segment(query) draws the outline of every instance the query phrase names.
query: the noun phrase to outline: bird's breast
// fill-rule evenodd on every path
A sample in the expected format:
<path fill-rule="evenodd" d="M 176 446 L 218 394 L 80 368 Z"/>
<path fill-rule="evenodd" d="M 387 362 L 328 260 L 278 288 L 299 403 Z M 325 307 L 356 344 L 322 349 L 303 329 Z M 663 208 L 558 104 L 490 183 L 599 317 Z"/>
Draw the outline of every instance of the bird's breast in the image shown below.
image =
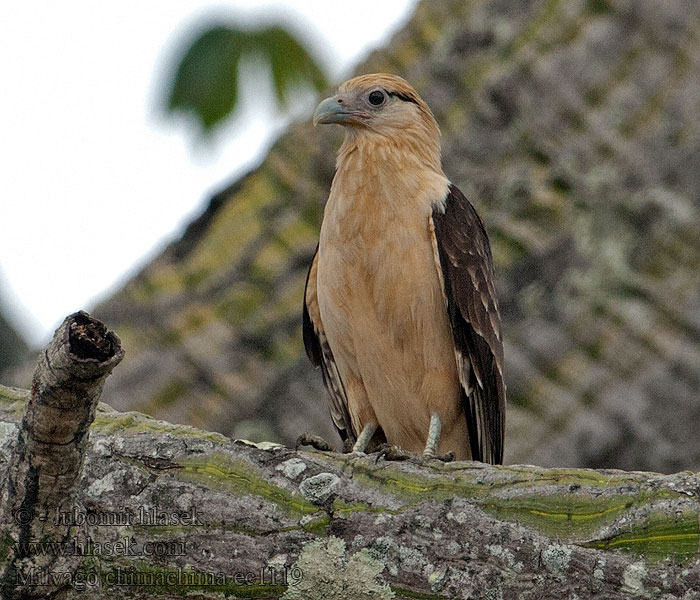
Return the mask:
<path fill-rule="evenodd" d="M 387 192 L 384 196 L 379 192 L 380 188 L 355 190 L 353 197 L 345 197 L 335 188 L 326 207 L 321 233 L 318 256 L 318 298 L 322 321 L 331 344 L 351 354 L 360 352 L 363 345 L 379 339 L 399 354 L 414 353 L 422 364 L 436 358 L 435 343 L 446 347 L 449 330 L 443 295 L 435 262 L 429 222 L 433 204 L 429 196 L 438 193 L 427 186 L 422 196 L 413 190 L 414 197 L 407 193 L 399 203 Z"/>
<path fill-rule="evenodd" d="M 418 452 L 425 441 L 431 414 L 438 413 L 443 424 L 443 434 L 458 440 L 454 449 L 465 456 L 466 425 L 460 407 L 460 392 L 452 335 L 434 249 L 431 216 L 435 198 L 441 198 L 441 179 L 431 184 L 402 189 L 376 185 L 372 188 L 355 187 L 356 194 L 350 195 L 335 183 L 325 210 L 317 257 L 317 296 L 321 320 L 341 376 L 347 387 L 349 411 L 357 430 L 362 430 L 364 409 L 369 405 L 388 441 Z"/>

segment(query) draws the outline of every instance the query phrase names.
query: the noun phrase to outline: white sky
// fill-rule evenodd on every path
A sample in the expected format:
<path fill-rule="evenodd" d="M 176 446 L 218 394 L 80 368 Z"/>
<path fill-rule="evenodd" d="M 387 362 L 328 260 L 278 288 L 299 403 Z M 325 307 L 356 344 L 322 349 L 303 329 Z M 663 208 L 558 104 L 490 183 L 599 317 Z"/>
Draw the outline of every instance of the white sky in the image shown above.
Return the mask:
<path fill-rule="evenodd" d="M 334 81 L 340 80 L 370 49 L 381 45 L 409 17 L 417 0 L 355 0 L 350 4 L 325 0 L 199 2 L 191 0 L 124 1 L 117 3 L 71 0 L 66 2 L 3 0 L 0 4 L 0 290 L 3 305 L 32 344 L 44 343 L 63 317 L 77 309 L 87 309 L 114 289 L 182 230 L 189 220 L 201 211 L 209 195 L 258 162 L 288 120 L 275 111 L 269 89 L 243 96 L 238 119 L 224 129 L 210 148 L 197 143 L 187 122 L 166 122 L 157 110 L 167 65 L 192 25 L 209 15 L 228 15 L 248 20 L 292 17 L 299 30 L 309 26 Z M 294 111 L 298 117 L 312 114 L 315 98 L 306 98 Z"/>

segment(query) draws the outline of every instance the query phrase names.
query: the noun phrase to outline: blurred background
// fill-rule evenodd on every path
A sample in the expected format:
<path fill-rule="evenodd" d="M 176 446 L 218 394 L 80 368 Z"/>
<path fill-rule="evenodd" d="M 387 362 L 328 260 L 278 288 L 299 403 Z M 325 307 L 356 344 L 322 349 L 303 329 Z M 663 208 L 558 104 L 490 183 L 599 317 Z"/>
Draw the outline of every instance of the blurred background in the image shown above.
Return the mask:
<path fill-rule="evenodd" d="M 4 84 L 0 98 L 3 154 L 0 253 L 0 382 L 28 387 L 33 355 L 66 314 L 84 307 L 120 334 L 128 355 L 109 379 L 103 399 L 114 406 L 249 439 L 291 442 L 306 429 L 338 441 L 330 421 L 320 375 L 309 366 L 301 345 L 301 299 L 340 140 L 339 128 L 312 128 L 308 119 L 320 95 L 354 74 L 387 70 L 406 77 L 431 106 L 443 132 L 444 169 L 479 209 L 491 237 L 505 330 L 508 400 L 506 462 L 673 471 L 700 467 L 700 278 L 700 7 L 690 0 L 586 0 L 471 3 L 455 0 L 320 3 L 316 2 L 167 2 L 97 8 L 85 2 L 62 6 L 6 3 L 0 10 L 0 32 L 8 50 L 0 60 Z"/>

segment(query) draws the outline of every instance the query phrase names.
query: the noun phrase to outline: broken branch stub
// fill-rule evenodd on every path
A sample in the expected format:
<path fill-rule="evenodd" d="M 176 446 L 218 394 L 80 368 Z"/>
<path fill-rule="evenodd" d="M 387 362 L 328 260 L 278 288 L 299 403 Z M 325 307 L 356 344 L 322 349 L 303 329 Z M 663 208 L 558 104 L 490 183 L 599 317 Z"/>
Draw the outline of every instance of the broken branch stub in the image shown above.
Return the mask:
<path fill-rule="evenodd" d="M 39 356 L 32 383 L 30 399 L 19 428 L 18 440 L 13 450 L 0 506 L 3 522 L 8 525 L 15 559 L 3 576 L 2 589 L 6 596 L 20 579 L 15 571 L 21 559 L 31 558 L 28 543 L 44 538 L 62 543 L 70 533 L 71 525 L 55 520 L 51 515 L 70 511 L 75 500 L 80 472 L 86 449 L 88 428 L 93 421 L 105 379 L 124 356 L 119 338 L 99 321 L 80 311 L 67 317 L 56 331 L 52 340 Z"/>

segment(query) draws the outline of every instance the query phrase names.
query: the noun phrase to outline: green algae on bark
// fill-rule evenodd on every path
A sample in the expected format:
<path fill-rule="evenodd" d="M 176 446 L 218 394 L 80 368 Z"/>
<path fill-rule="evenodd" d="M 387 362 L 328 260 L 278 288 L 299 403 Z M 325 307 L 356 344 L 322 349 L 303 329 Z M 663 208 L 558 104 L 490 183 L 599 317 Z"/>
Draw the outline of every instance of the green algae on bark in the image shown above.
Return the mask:
<path fill-rule="evenodd" d="M 382 597 L 435 599 L 507 597 L 526 588 L 543 599 L 551 588 L 583 598 L 622 598 L 632 590 L 657 590 L 674 599 L 700 581 L 698 556 L 699 477 L 687 472 L 674 475 L 581 469 L 544 469 L 528 465 L 491 466 L 478 463 L 388 463 L 373 456 L 361 457 L 314 451 L 296 452 L 277 444 L 234 441 L 220 435 L 159 421 L 138 413 L 120 413 L 102 404 L 92 425 L 77 509 L 95 515 L 154 513 L 197 515 L 178 524 L 138 523 L 120 527 L 88 526 L 84 534 L 107 548 L 115 537 L 187 550 L 159 556 L 126 556 L 95 554 L 81 558 L 80 569 L 146 573 L 142 590 L 174 598 L 193 592 L 206 599 L 226 595 L 235 598 L 295 598 L 311 589 L 320 597 L 333 597 L 355 571 L 372 573 L 372 581 L 357 581 L 357 593 L 375 593 Z M 239 572 L 259 573 L 271 565 L 289 572 L 320 552 L 330 553 L 297 589 L 257 578 L 249 585 L 239 585 L 229 577 Z M 27 395 L 22 391 L 0 387 L 0 412 L 4 420 L 3 454 L 11 453 Z M 101 597 L 123 598 L 134 588 L 116 585 Z M 230 578 L 202 583 L 201 574 L 222 573 Z"/>

